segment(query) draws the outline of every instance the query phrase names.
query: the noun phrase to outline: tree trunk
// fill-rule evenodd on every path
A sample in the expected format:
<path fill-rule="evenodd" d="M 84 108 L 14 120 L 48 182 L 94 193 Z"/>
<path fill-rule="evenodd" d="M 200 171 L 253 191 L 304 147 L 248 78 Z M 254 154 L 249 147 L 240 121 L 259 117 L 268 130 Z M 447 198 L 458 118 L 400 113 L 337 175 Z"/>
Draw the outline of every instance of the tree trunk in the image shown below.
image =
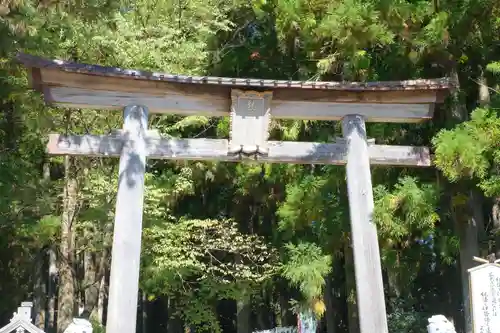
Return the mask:
<path fill-rule="evenodd" d="M 395 267 L 389 267 L 389 268 L 385 270 L 387 279 L 388 287 L 388 296 L 390 300 L 388 308 L 393 308 L 389 311 L 394 311 L 394 305 L 397 304 L 398 299 L 401 297 L 400 278 L 400 277 L 397 271 L 397 266 Z M 399 258 L 399 253 L 398 256 Z"/>
<path fill-rule="evenodd" d="M 261 289 L 260 296 L 258 301 L 260 304 L 253 308 L 253 312 L 255 316 L 255 322 L 252 326 L 252 330 L 259 330 L 257 331 L 263 330 L 274 327 L 274 320 L 275 322 L 274 313 L 272 310 L 272 298 L 268 296 L 272 295 L 272 293 L 269 293 L 269 288 L 265 287 Z"/>
<path fill-rule="evenodd" d="M 347 300 L 348 320 L 349 333 L 360 333 L 356 296 L 356 289 L 355 278 L 354 265 L 353 250 L 350 243 L 346 242 L 344 246 L 345 266 L 345 282 Z"/>
<path fill-rule="evenodd" d="M 274 309 L 274 326 L 277 327 L 282 327 L 283 325 L 283 314 L 282 305 L 281 297 L 282 299 L 281 293 L 279 290 L 276 295 L 278 299 L 274 299 L 274 297 L 273 297 L 273 301 L 275 300 L 276 307 L 275 305 Z"/>
<path fill-rule="evenodd" d="M 327 333 L 336 333 L 336 316 L 334 304 L 334 290 L 332 281 L 333 273 L 326 277 L 324 295 L 324 300 L 326 307 L 325 315 L 326 323 L 326 329 Z"/>
<path fill-rule="evenodd" d="M 99 296 L 97 310 L 96 319 L 99 324 L 104 326 L 105 324 L 105 308 L 107 293 L 107 280 L 105 275 L 101 279 L 99 286 Z"/>
<path fill-rule="evenodd" d="M 84 264 L 85 268 L 84 275 L 85 297 L 84 310 L 91 314 L 93 318 L 102 324 L 102 317 L 99 313 L 98 308 L 100 300 L 100 292 L 102 287 L 103 279 L 107 270 L 107 267 L 109 252 L 106 248 L 97 253 L 92 253 L 86 250 L 85 255 Z"/>
<path fill-rule="evenodd" d="M 45 325 L 47 333 L 55 333 L 56 329 L 57 313 L 56 315 L 57 299 L 57 283 L 58 275 L 57 262 L 57 258 L 56 253 L 52 245 L 48 250 L 49 265 L 48 276 L 48 299 L 47 310 L 46 323 Z"/>
<path fill-rule="evenodd" d="M 471 192 L 468 204 L 468 214 L 465 212 L 454 210 L 453 215 L 457 232 L 460 239 L 460 261 L 461 275 L 462 293 L 464 313 L 465 329 L 465 333 L 472 333 L 472 323 L 469 292 L 469 281 L 468 270 L 476 266 L 476 264 L 473 260 L 473 256 L 480 256 L 480 250 L 478 240 L 478 235 L 482 234 L 484 227 L 484 223 L 482 213 L 482 197 L 475 192 Z"/>
<path fill-rule="evenodd" d="M 54 289 L 55 289 L 57 274 L 56 260 L 52 245 L 48 245 L 40 255 L 38 263 L 38 267 L 37 280 L 41 281 L 36 283 L 43 283 L 43 287 L 41 286 L 37 288 L 39 293 L 43 293 L 43 295 L 36 296 L 39 301 L 38 307 L 35 300 L 35 311 L 36 315 L 35 320 L 35 325 L 48 333 L 54 333 L 55 306 L 56 302 Z M 51 176 L 50 163 L 47 161 L 43 163 L 42 170 L 43 186 L 50 186 Z"/>
<path fill-rule="evenodd" d="M 167 333 L 181 333 L 183 329 L 183 327 L 182 320 L 174 313 L 176 312 L 175 303 L 171 298 L 168 298 L 168 316 L 167 329 Z"/>
<path fill-rule="evenodd" d="M 74 238 L 73 225 L 77 211 L 77 187 L 76 172 L 73 158 L 69 156 L 65 156 L 65 182 L 63 198 L 63 210 L 62 214 L 59 267 L 59 290 L 58 305 L 57 328 L 57 333 L 62 333 L 71 321 L 75 312 L 75 301 L 74 266 Z"/>
<path fill-rule="evenodd" d="M 480 75 L 478 79 L 479 90 L 478 99 L 479 105 L 483 107 L 489 105 L 491 100 L 489 87 L 487 81 L 483 68 L 480 68 Z"/>
<path fill-rule="evenodd" d="M 148 309 L 148 303 L 147 296 L 145 292 L 141 290 L 141 326 L 142 330 L 141 333 L 147 333 L 147 329 Z"/>
<path fill-rule="evenodd" d="M 47 289 L 46 277 L 44 273 L 46 268 L 45 259 L 45 250 L 43 249 L 37 256 L 35 264 L 34 285 L 34 307 L 35 319 L 34 324 L 39 328 L 45 331 L 46 327 L 45 326 L 46 318 L 47 292 L 46 287 Z"/>
<path fill-rule="evenodd" d="M 251 333 L 250 322 L 251 309 L 250 306 L 250 297 L 247 295 L 243 295 L 237 302 L 237 333 Z"/>
<path fill-rule="evenodd" d="M 84 255 L 84 291 L 85 297 L 84 306 L 84 310 L 92 313 L 97 306 L 99 295 L 100 278 L 98 275 L 98 269 L 96 261 L 96 255 L 87 250 Z"/>
<path fill-rule="evenodd" d="M 493 203 L 491 213 L 491 221 L 493 229 L 492 230 L 494 236 L 495 244 L 494 250 L 489 252 L 494 252 L 496 256 L 496 258 L 500 258 L 500 197 L 496 197 L 493 199 Z"/>
<path fill-rule="evenodd" d="M 284 286 L 284 284 L 281 280 L 277 285 L 281 287 L 278 293 L 278 312 L 276 318 L 276 322 L 278 327 L 296 326 L 296 322 L 293 317 L 289 308 L 290 307 L 288 293 Z"/>

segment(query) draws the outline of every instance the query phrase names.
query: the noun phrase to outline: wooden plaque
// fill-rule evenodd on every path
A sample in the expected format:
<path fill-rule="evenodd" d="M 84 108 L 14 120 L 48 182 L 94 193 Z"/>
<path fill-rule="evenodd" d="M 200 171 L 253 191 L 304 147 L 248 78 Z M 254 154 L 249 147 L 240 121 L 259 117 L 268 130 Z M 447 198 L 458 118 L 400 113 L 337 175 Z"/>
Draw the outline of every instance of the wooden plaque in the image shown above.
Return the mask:
<path fill-rule="evenodd" d="M 269 135 L 270 111 L 270 104 L 272 96 L 272 92 L 243 91 L 234 89 L 231 94 L 232 101 L 231 110 L 231 124 L 229 153 L 243 153 L 244 155 L 263 154 L 267 154 L 268 150 L 267 140 Z"/>

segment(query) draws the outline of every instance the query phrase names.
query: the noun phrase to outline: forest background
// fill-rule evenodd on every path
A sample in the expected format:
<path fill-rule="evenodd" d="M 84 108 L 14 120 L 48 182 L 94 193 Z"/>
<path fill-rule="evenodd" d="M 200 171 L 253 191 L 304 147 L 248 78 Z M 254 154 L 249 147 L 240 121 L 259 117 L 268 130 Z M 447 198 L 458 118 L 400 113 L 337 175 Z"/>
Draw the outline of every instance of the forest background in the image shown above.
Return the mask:
<path fill-rule="evenodd" d="M 5 324 L 21 301 L 34 300 L 37 325 L 49 333 L 62 332 L 80 306 L 91 312 L 96 333 L 104 326 L 118 160 L 47 156 L 44 149 L 48 133 L 105 133 L 121 127 L 122 114 L 101 111 L 52 109 L 43 105 L 40 95 L 29 90 L 26 73 L 13 58 L 21 51 L 50 58 L 174 73 L 277 79 L 356 81 L 449 77 L 460 83 L 444 104 L 437 109 L 433 120 L 424 124 L 368 124 L 368 134 L 381 144 L 426 145 L 433 147 L 435 169 L 372 167 L 376 211 L 390 332 L 425 333 L 426 318 L 439 312 L 454 320 L 458 331 L 470 333 L 466 270 L 475 265 L 471 257 L 500 253 L 500 125 L 498 97 L 500 66 L 500 2 L 495 0 L 194 0 L 70 0 L 0 0 L 0 322 Z M 149 161 L 148 165 L 138 326 L 138 333 L 179 333 L 190 327 L 202 331 L 248 333 L 258 329 L 296 325 L 295 311 L 311 308 L 321 320 L 320 331 L 330 333 L 358 333 L 347 198 L 344 167 L 329 166 L 232 164 L 224 163 Z M 149 125 L 166 135 L 189 137 L 228 137 L 228 119 L 200 117 L 153 116 Z M 273 121 L 271 136 L 275 140 L 330 141 L 341 134 L 338 122 L 301 121 Z"/>

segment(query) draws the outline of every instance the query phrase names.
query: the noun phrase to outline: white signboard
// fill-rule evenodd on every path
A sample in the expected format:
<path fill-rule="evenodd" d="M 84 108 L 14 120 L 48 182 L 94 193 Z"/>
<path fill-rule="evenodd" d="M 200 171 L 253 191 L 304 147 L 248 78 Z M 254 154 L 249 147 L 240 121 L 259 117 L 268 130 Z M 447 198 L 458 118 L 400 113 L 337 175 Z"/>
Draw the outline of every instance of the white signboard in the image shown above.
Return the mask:
<path fill-rule="evenodd" d="M 469 270 L 470 277 L 470 288 L 472 309 L 473 333 L 500 333 L 500 265 L 496 263 L 488 263 Z"/>

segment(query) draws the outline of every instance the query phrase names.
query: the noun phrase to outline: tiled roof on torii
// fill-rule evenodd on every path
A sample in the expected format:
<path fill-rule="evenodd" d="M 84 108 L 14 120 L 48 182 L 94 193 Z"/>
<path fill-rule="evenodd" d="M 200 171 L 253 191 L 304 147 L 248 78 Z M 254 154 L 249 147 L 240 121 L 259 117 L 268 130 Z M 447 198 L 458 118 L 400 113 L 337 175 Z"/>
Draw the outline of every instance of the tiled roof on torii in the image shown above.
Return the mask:
<path fill-rule="evenodd" d="M 454 86 L 449 78 L 421 79 L 398 81 L 354 82 L 311 81 L 278 80 L 266 79 L 244 78 L 216 77 L 212 76 L 193 76 L 154 72 L 145 71 L 78 63 L 62 60 L 48 59 L 23 53 L 19 53 L 16 58 L 28 68 L 51 69 L 60 70 L 66 72 L 108 77 L 177 83 L 201 85 L 213 85 L 226 86 L 238 88 L 284 88 L 328 90 L 359 91 L 384 91 L 429 90 L 448 90 Z"/>

